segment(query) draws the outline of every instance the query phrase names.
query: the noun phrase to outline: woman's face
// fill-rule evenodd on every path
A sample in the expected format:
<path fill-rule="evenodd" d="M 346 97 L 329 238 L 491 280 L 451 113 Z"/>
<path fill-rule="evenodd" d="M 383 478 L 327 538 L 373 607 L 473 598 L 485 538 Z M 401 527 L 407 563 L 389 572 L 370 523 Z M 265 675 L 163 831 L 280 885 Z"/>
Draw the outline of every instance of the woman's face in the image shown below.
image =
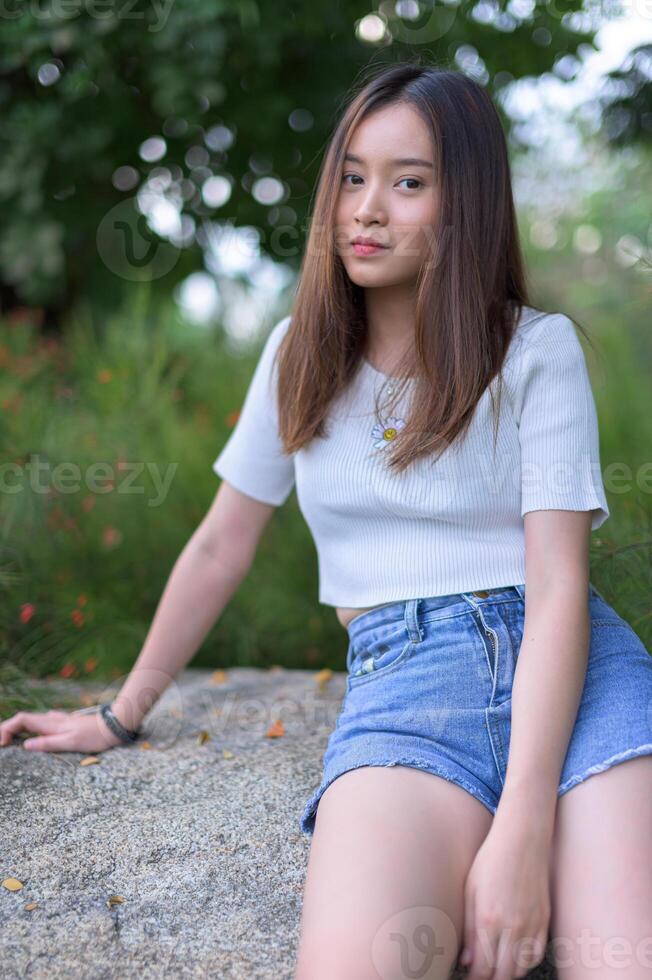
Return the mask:
<path fill-rule="evenodd" d="M 350 138 L 342 170 L 336 213 L 335 247 L 351 280 L 361 287 L 379 287 L 414 283 L 419 270 L 431 254 L 438 208 L 438 194 L 435 179 L 434 162 L 428 130 L 416 111 L 408 105 L 400 104 L 377 110 L 359 124 Z M 368 253 L 352 244 L 358 235 L 378 242 L 386 247 Z"/>

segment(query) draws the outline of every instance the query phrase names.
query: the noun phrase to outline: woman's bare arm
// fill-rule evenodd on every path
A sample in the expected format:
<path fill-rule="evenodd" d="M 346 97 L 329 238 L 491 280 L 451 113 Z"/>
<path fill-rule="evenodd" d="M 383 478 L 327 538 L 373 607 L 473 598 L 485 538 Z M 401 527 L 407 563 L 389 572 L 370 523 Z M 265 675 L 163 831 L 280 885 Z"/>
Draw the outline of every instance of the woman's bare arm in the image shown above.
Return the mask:
<path fill-rule="evenodd" d="M 178 557 L 167 582 L 142 649 L 129 675 L 113 703 L 113 711 L 120 722 L 129 729 L 135 729 L 176 674 L 189 662 L 247 574 L 254 559 L 260 536 L 275 508 L 242 494 L 225 481 L 221 483 L 213 505 Z"/>
<path fill-rule="evenodd" d="M 512 691 L 512 731 L 505 782 L 495 820 L 496 827 L 506 823 L 511 833 L 520 827 L 529 837 L 538 832 L 547 847 L 552 840 L 560 775 L 580 703 L 587 668 L 590 638 L 589 587 L 589 542 L 591 513 L 550 510 L 525 514 L 526 579 L 525 622 Z"/>

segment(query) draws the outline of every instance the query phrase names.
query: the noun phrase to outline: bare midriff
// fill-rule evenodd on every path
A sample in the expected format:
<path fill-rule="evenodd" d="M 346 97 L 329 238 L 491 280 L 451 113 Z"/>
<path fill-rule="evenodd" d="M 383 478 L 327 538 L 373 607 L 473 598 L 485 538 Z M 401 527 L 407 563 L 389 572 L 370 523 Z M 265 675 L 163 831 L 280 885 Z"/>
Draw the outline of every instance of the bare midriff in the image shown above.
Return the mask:
<path fill-rule="evenodd" d="M 369 607 L 367 608 L 336 608 L 336 615 L 342 626 L 346 629 L 350 621 L 357 616 L 378 607 Z"/>

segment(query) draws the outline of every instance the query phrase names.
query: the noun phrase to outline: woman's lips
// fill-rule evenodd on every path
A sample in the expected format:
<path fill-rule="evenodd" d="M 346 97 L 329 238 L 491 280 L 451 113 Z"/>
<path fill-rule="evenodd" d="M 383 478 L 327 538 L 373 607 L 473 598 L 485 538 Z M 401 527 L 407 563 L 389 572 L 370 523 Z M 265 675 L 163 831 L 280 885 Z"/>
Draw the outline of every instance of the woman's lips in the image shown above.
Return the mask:
<path fill-rule="evenodd" d="M 376 245 L 370 245 L 358 243 L 354 243 L 353 248 L 356 255 L 361 256 L 367 256 L 376 254 L 387 250 L 386 246 Z"/>

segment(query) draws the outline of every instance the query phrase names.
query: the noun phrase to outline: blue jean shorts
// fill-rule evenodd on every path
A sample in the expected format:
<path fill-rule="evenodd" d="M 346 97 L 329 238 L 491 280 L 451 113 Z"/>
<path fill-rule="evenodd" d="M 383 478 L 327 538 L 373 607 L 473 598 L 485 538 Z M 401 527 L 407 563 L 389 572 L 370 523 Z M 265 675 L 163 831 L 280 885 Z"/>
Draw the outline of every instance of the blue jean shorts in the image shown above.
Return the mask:
<path fill-rule="evenodd" d="M 318 804 L 323 792 L 338 776 L 357 767 L 403 765 L 431 772 L 464 788 L 495 814 L 505 779 L 510 740 L 512 686 L 524 627 L 525 585 L 520 585 L 387 603 L 352 619 L 348 626 L 346 693 L 324 754 L 322 779 L 300 818 L 301 833 L 313 835 Z M 591 621 L 589 656 L 581 699 L 560 777 L 558 797 L 588 777 L 627 759 L 652 753 L 652 658 L 636 632 L 590 584 L 588 602 Z"/>

